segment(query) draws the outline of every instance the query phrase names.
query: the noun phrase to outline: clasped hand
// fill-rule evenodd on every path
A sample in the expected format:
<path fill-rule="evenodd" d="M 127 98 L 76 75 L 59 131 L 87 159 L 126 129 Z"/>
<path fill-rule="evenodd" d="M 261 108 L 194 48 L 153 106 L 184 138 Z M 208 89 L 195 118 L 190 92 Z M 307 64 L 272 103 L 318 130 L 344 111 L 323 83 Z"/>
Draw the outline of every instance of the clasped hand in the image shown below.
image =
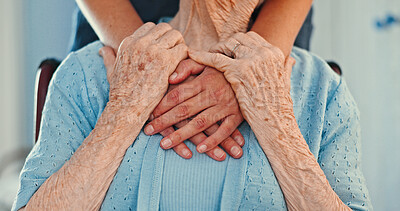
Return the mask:
<path fill-rule="evenodd" d="M 244 140 L 240 132 L 236 129 L 243 120 L 238 104 L 233 91 L 221 72 L 197 63 L 189 59 L 184 60 L 187 56 L 187 48 L 180 33 L 164 23 L 156 26 L 151 23 L 146 23 L 133 34 L 125 39 L 121 44 L 116 57 L 112 49 L 108 47 L 104 47 L 100 50 L 100 54 L 103 58 L 107 72 L 107 77 L 110 84 L 110 102 L 119 106 L 140 106 L 145 112 L 154 111 L 150 117 L 152 121 L 145 127 L 145 131 L 149 136 L 159 132 L 165 137 L 161 142 L 161 146 L 165 149 L 173 148 L 178 155 L 189 159 L 192 155 L 189 149 L 183 141 L 188 139 L 197 146 L 197 152 L 205 153 L 213 159 L 221 161 L 227 156 L 220 146 L 234 158 L 240 158 L 243 153 L 241 148 L 244 144 Z M 168 82 L 175 85 L 170 85 L 168 92 L 163 98 L 168 86 Z M 172 126 L 179 128 L 176 132 Z M 147 117 L 151 114 L 146 112 Z M 175 69 L 175 73 L 171 74 Z"/>

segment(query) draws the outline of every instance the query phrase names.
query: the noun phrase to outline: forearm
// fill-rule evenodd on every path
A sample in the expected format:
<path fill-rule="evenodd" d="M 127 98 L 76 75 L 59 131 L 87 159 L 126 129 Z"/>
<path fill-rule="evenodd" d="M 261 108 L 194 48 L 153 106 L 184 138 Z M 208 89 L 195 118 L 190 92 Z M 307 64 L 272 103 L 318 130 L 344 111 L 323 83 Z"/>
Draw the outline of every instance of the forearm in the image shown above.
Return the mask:
<path fill-rule="evenodd" d="M 299 129 L 296 121 L 292 112 L 288 112 L 276 115 L 265 114 L 269 112 L 257 112 L 257 114 L 248 116 L 248 121 L 269 161 L 283 192 L 289 210 L 319 210 L 323 208 L 327 210 L 350 210 L 340 199 L 331 187 L 317 161 L 311 152 Z"/>
<path fill-rule="evenodd" d="M 270 43 L 275 46 L 281 49 L 286 57 L 288 57 L 290 53 L 297 35 L 310 9 L 312 4 L 312 0 L 266 0 L 262 7 L 260 12 L 256 20 L 251 29 L 253 31 L 257 33 Z"/>
<path fill-rule="evenodd" d="M 140 27 L 143 23 L 141 19 L 130 2 L 129 0 L 115 0 L 111 1 L 107 0 L 75 0 L 80 8 L 88 21 L 104 45 L 111 46 L 116 53 L 120 44 L 124 38 L 130 35 Z"/>
<path fill-rule="evenodd" d="M 28 210 L 98 210 L 102 203 L 106 193 L 121 162 L 125 154 L 127 148 L 130 146 L 142 127 L 151 111 L 145 108 L 119 109 L 115 106 L 108 106 L 107 106 L 99 119 L 94 129 L 70 159 L 55 173 L 46 180 L 32 197 L 25 208 Z"/>

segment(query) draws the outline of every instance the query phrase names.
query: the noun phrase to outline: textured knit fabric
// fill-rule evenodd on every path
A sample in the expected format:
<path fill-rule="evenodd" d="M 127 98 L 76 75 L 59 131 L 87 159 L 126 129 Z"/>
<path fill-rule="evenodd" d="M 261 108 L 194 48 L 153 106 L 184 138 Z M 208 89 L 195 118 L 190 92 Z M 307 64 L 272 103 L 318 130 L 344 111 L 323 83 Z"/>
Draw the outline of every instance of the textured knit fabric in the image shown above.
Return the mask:
<path fill-rule="evenodd" d="M 242 159 L 234 159 L 228 156 L 224 162 L 218 162 L 194 151 L 194 145 L 188 144 L 194 153 L 193 159 L 183 160 L 171 150 L 165 151 L 159 147 L 161 135 L 147 136 L 142 131 L 127 151 L 123 160 L 109 188 L 102 205 L 102 210 L 286 210 L 284 197 L 269 163 L 248 124 L 244 121 L 239 128 L 245 139 L 244 153 Z M 297 60 L 291 75 L 291 95 L 293 100 L 295 116 L 301 131 L 311 151 L 317 159 L 331 186 L 345 204 L 356 210 L 371 210 L 372 207 L 361 168 L 359 111 L 342 78 L 336 75 L 323 60 L 305 51 L 295 48 L 291 55 Z M 12 210 L 24 207 L 35 192 L 49 176 L 56 172 L 74 153 L 95 126 L 97 121 L 108 101 L 109 87 L 102 58 L 98 55 L 98 51 L 102 46 L 101 42 L 96 42 L 70 55 L 59 67 L 51 81 L 43 113 L 39 139 L 28 157 L 20 175 L 20 187 Z"/>

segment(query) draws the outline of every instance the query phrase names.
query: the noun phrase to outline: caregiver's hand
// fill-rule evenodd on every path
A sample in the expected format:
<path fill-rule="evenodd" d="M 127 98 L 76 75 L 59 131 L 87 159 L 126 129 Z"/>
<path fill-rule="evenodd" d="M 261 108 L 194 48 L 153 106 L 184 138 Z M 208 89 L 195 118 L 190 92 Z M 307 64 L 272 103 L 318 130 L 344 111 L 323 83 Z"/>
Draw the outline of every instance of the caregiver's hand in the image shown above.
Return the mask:
<path fill-rule="evenodd" d="M 170 75 L 176 68 L 179 62 L 187 57 L 187 47 L 180 32 L 173 30 L 169 24 L 165 23 L 161 23 L 157 25 L 153 23 L 146 23 L 141 27 L 132 35 L 124 39 L 119 48 L 115 64 L 113 68 L 109 66 L 115 58 L 110 47 L 106 47 L 100 50 L 107 66 L 107 78 L 110 84 L 110 96 L 109 103 L 124 107 L 136 107 L 143 108 L 143 112 L 147 112 L 145 122 L 152 111 L 162 98 L 168 87 L 168 79 Z"/>
<path fill-rule="evenodd" d="M 222 71 L 234 90 L 240 106 L 242 113 L 247 121 L 254 117 L 259 116 L 259 111 L 266 111 L 268 114 L 267 120 L 275 121 L 278 113 L 292 115 L 293 106 L 290 94 L 290 79 L 291 69 L 294 63 L 294 58 L 289 58 L 285 63 L 285 57 L 280 49 L 271 45 L 256 33 L 252 32 L 245 33 L 237 33 L 230 38 L 224 41 L 219 43 L 208 52 L 190 52 L 189 55 L 192 59 L 198 62 L 215 68 Z"/>
<path fill-rule="evenodd" d="M 179 83 L 191 75 L 201 74 L 192 80 L 187 80 L 168 92 L 153 112 L 155 119 L 145 127 L 145 132 L 150 135 L 160 132 L 165 137 L 160 145 L 165 149 L 173 147 L 176 152 L 184 158 L 188 158 L 183 151 L 190 152 L 183 140 L 190 139 L 197 146 L 197 150 L 201 153 L 205 152 L 211 157 L 217 160 L 223 160 L 225 155 L 223 151 L 217 147 L 219 145 L 234 158 L 240 158 L 242 154 L 241 146 L 244 146 L 244 140 L 240 132 L 236 129 L 243 120 L 234 94 L 230 86 L 221 73 L 213 68 L 206 67 L 189 59 L 181 61 L 176 70 L 169 80 L 171 84 L 175 84 Z M 178 123 L 184 120 L 188 124 L 178 125 L 179 130 L 175 131 L 170 126 Z M 167 139 L 171 140 L 171 144 L 167 146 L 162 145 Z M 193 116 L 195 116 L 191 121 L 185 120 Z M 202 133 L 203 131 L 209 136 L 208 138 Z M 216 124 L 221 120 L 221 125 Z"/>

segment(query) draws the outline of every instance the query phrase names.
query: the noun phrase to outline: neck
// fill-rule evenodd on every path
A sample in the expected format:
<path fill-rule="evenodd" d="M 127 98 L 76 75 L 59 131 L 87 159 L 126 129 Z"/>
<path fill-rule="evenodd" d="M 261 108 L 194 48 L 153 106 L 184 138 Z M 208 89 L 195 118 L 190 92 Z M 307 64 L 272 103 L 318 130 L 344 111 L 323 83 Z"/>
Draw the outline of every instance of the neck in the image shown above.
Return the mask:
<path fill-rule="evenodd" d="M 219 41 L 227 38 L 237 32 L 246 32 L 251 15 L 259 2 L 258 0 L 180 0 L 180 8 L 177 14 L 170 23 L 172 27 L 182 33 L 186 43 L 191 48 L 197 50 L 208 50 Z"/>

